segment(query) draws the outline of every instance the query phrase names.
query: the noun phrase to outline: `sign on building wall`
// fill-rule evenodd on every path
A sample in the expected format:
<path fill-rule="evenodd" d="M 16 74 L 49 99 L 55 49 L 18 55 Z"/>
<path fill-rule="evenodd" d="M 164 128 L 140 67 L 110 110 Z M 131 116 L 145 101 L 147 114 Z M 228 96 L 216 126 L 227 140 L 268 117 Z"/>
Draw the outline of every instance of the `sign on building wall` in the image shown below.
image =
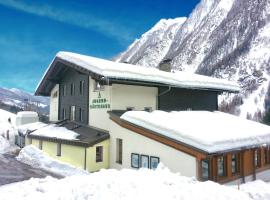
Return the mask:
<path fill-rule="evenodd" d="M 90 106 L 90 109 L 109 109 L 110 107 L 110 103 L 108 99 L 102 97 L 100 92 L 99 91 L 98 98 L 96 98 L 92 99 Z"/>

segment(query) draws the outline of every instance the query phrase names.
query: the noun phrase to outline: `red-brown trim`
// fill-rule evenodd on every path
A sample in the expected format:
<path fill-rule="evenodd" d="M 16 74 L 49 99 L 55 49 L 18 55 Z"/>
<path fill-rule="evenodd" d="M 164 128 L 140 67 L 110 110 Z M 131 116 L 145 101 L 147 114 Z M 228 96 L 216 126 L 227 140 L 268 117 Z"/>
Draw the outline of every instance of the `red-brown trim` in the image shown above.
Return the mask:
<path fill-rule="evenodd" d="M 207 153 L 205 152 L 206 153 L 201 152 L 196 149 L 178 142 L 171 140 L 170 139 L 146 129 L 132 124 L 119 118 L 120 117 L 111 114 L 110 117 L 110 119 L 122 127 L 149 138 L 166 145 L 171 147 L 177 150 L 181 151 L 199 159 L 199 160 L 204 159 L 207 157 Z"/>

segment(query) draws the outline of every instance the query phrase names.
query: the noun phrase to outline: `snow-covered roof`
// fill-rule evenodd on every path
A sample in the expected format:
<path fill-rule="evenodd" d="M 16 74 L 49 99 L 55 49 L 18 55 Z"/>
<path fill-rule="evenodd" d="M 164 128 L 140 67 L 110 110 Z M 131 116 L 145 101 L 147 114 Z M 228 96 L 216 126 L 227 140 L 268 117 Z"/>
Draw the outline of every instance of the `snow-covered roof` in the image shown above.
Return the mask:
<path fill-rule="evenodd" d="M 49 124 L 46 124 L 42 122 L 33 122 L 35 123 L 30 123 L 18 126 L 17 128 L 20 133 L 25 134 L 28 132 L 26 131 L 33 131 L 39 129 L 48 125 Z"/>
<path fill-rule="evenodd" d="M 143 111 L 130 111 L 123 114 L 120 118 L 134 124 L 145 128 L 167 137 L 181 142 L 207 152 L 212 153 L 232 150 L 233 149 L 239 149 L 247 147 L 263 145 L 264 144 L 270 144 L 270 127 L 257 122 L 252 121 L 228 114 L 220 112 L 198 111 L 175 111 L 171 112 L 159 111 L 158 110 L 150 113 Z"/>
<path fill-rule="evenodd" d="M 72 64 L 80 67 L 86 70 L 104 77 L 106 78 L 137 81 L 140 82 L 145 82 L 172 86 L 173 87 L 187 88 L 198 89 L 206 89 L 222 91 L 238 92 L 240 91 L 239 84 L 225 80 L 204 76 L 200 75 L 181 72 L 177 73 L 172 73 L 159 70 L 155 68 L 150 68 L 129 64 L 124 63 L 120 63 L 102 59 L 84 55 L 68 52 L 59 52 L 54 60 L 60 59 Z M 50 68 L 55 66 L 53 61 L 49 66 L 37 88 L 36 95 L 42 92 L 37 92 L 41 86 L 42 82 L 45 81 L 46 77 L 50 72 Z"/>
<path fill-rule="evenodd" d="M 36 112 L 30 111 L 21 111 L 17 113 L 17 117 L 38 117 L 38 114 Z"/>
<path fill-rule="evenodd" d="M 9 118 L 10 118 L 12 123 L 15 124 L 16 118 L 16 114 L 12 113 L 2 109 L 0 109 L 0 124 L 1 122 L 3 123 L 7 123 Z"/>
<path fill-rule="evenodd" d="M 67 140 L 77 140 L 77 137 L 80 135 L 75 132 L 68 129 L 64 127 L 60 127 L 54 124 L 49 124 L 51 125 L 44 126 L 31 133 L 31 135 L 47 137 L 62 139 Z"/>

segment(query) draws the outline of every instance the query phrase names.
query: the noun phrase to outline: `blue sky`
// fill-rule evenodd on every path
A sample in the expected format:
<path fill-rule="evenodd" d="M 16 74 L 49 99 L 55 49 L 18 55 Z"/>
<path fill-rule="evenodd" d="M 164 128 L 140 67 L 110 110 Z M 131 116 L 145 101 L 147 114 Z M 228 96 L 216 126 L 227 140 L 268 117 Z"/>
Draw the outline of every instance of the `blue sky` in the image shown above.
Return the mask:
<path fill-rule="evenodd" d="M 126 49 L 135 39 L 148 30 L 158 21 L 162 18 L 172 18 L 186 16 L 194 9 L 199 0 L 110 0 L 98 0 L 94 1 L 90 0 L 37 0 L 33 1 L 27 0 L 0 0 L 0 22 L 1 26 L 0 37 L 0 87 L 10 88 L 14 87 L 25 90 L 30 92 L 34 92 L 35 88 L 47 67 L 57 52 L 62 50 L 75 52 L 98 57 L 109 59 Z"/>

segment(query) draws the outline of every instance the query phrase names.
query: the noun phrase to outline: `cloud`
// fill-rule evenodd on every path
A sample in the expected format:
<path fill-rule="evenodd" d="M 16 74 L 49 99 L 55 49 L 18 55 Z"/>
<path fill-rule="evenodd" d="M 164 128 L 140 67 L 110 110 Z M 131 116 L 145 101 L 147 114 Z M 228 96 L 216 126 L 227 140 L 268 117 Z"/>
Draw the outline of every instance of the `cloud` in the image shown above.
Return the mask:
<path fill-rule="evenodd" d="M 49 18 L 57 21 L 77 26 L 83 28 L 97 31 L 104 35 L 112 37 L 117 39 L 118 41 L 123 42 L 123 41 L 128 42 L 134 38 L 127 29 L 127 28 L 120 25 L 111 21 L 105 20 L 94 16 L 90 14 L 72 10 L 70 9 L 56 8 L 49 5 L 40 5 L 28 4 L 20 0 L 0 0 L 0 5 L 1 5 L 22 11 L 31 14 Z"/>

